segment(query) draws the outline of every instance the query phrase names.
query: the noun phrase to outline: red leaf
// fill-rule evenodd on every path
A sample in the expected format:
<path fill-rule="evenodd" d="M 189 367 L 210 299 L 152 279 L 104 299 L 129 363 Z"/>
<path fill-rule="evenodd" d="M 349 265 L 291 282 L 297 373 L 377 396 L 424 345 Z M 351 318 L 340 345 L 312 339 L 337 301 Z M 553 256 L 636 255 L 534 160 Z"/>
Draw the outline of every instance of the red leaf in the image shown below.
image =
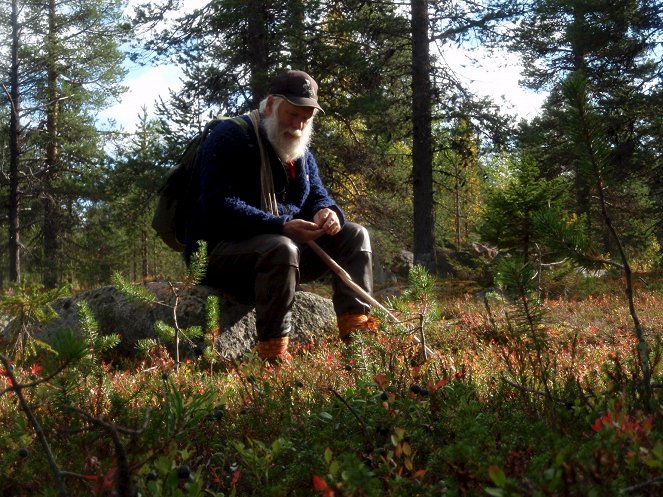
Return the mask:
<path fill-rule="evenodd" d="M 448 383 L 448 379 L 441 379 L 435 384 L 436 390 L 437 390 L 443 387 Z"/>
<path fill-rule="evenodd" d="M 384 390 L 387 385 L 387 380 L 386 376 L 382 373 L 379 373 L 374 376 L 374 381 L 380 388 Z"/>
<path fill-rule="evenodd" d="M 594 423 L 592 427 L 592 430 L 596 432 L 598 432 L 601 430 L 602 426 L 602 418 L 597 418 Z"/>
<path fill-rule="evenodd" d="M 324 480 L 320 477 L 317 475 L 313 475 L 312 478 L 312 483 L 315 490 L 319 492 L 324 492 L 328 490 L 328 486 Z"/>
<path fill-rule="evenodd" d="M 239 481 L 241 477 L 241 473 L 240 470 L 236 470 L 233 474 L 231 481 L 231 486 L 234 487 L 236 486 Z"/>
<path fill-rule="evenodd" d="M 93 491 L 93 495 L 97 496 L 108 495 L 110 491 L 114 488 L 117 474 L 117 467 L 112 467 L 101 477 L 97 479 L 97 483 L 96 487 Z"/>

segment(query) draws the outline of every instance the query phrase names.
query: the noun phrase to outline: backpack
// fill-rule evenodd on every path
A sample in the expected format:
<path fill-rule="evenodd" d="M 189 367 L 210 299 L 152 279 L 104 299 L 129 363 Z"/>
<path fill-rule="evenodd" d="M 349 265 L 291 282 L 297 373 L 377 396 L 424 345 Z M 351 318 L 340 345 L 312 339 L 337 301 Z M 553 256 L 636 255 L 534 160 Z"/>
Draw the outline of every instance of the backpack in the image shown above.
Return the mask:
<path fill-rule="evenodd" d="M 201 145 L 213 129 L 222 121 L 230 120 L 245 131 L 249 130 L 249 125 L 241 116 L 236 117 L 218 117 L 207 123 L 203 130 L 194 137 L 187 145 L 184 151 L 166 178 L 164 184 L 158 191 L 158 201 L 152 221 L 152 226 L 160 238 L 172 249 L 178 252 L 183 252 L 185 248 L 185 242 L 186 228 L 190 211 L 196 196 L 192 183 L 193 176 L 199 157 L 199 150 Z"/>

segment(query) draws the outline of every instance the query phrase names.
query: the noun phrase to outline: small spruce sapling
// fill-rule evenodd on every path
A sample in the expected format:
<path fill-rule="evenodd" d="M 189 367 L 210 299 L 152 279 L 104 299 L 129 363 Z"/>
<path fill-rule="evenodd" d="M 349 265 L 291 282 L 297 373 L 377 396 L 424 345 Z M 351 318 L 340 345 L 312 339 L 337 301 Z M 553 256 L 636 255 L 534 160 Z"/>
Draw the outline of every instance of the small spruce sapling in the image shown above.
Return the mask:
<path fill-rule="evenodd" d="M 83 339 L 86 343 L 88 349 L 88 353 L 83 361 L 85 368 L 91 373 L 100 374 L 101 366 L 101 359 L 104 353 L 118 346 L 121 340 L 119 334 L 115 333 L 107 335 L 100 335 L 98 329 L 98 323 L 95 318 L 89 305 L 86 301 L 79 301 L 77 304 L 78 317 Z"/>
<path fill-rule="evenodd" d="M 554 357 L 548 353 L 548 339 L 543 326 L 544 315 L 542 303 L 538 290 L 538 272 L 533 262 L 526 262 L 522 256 L 502 258 L 497 265 L 496 284 L 505 301 L 509 303 L 505 313 L 507 323 L 506 330 L 509 346 L 504 352 L 504 362 L 511 379 L 504 377 L 504 381 L 519 388 L 526 398 L 531 391 L 541 393 L 550 403 L 554 400 L 552 387 L 554 364 Z M 484 301 L 488 308 L 488 300 Z"/>
<path fill-rule="evenodd" d="M 221 333 L 220 322 L 219 300 L 217 296 L 213 295 L 208 295 L 205 308 L 206 312 L 206 332 L 204 338 L 204 342 L 205 346 L 203 351 L 203 355 L 210 365 L 210 373 L 213 373 L 213 367 L 221 355 L 217 349 L 217 339 Z"/>
<path fill-rule="evenodd" d="M 414 335 L 419 338 L 424 356 L 427 361 L 426 326 L 440 318 L 440 311 L 434 297 L 435 279 L 423 266 L 415 265 L 410 270 L 408 274 L 408 287 L 400 297 L 390 300 L 389 305 L 402 315 L 401 323 L 411 322 L 415 324 L 408 328 L 408 333 Z"/>
<path fill-rule="evenodd" d="M 206 242 L 200 241 L 198 251 L 192 255 L 184 281 L 180 284 L 168 283 L 174 298 L 173 303 L 169 304 L 158 299 L 157 295 L 143 286 L 129 282 L 120 274 L 116 272 L 113 276 L 113 282 L 119 290 L 134 301 L 151 305 L 161 305 L 172 309 L 173 323 L 169 324 L 160 320 L 155 323 L 155 331 L 158 339 L 162 342 L 175 344 L 176 361 L 176 371 L 179 371 L 180 359 L 180 343 L 182 338 L 192 344 L 194 339 L 202 338 L 204 334 L 202 327 L 194 326 L 183 328 L 178 324 L 178 310 L 180 301 L 183 294 L 192 287 L 199 284 L 205 277 L 208 263 Z M 159 340 L 149 339 L 139 340 L 136 346 L 146 355 L 159 344 Z M 208 324 L 210 314 L 218 317 L 218 311 L 208 311 Z"/>
<path fill-rule="evenodd" d="M 17 362 L 21 362 L 37 355 L 39 350 L 53 351 L 52 347 L 44 341 L 37 338 L 33 335 L 35 329 L 56 318 L 57 314 L 51 304 L 57 299 L 70 293 L 66 287 L 46 290 L 41 285 L 28 285 L 23 283 L 12 288 L 9 292 L 0 296 L 0 313 L 13 318 L 10 322 L 5 331 L 8 341 L 7 353 Z"/>

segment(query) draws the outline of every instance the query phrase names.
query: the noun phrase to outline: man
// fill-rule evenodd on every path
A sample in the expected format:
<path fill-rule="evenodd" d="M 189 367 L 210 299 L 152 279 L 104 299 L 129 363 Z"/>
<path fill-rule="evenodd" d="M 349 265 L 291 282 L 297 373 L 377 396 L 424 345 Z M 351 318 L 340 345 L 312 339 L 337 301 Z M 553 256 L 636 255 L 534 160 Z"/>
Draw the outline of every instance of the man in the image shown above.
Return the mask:
<path fill-rule="evenodd" d="M 216 126 L 202 145 L 200 160 L 194 182 L 199 191 L 198 201 L 192 213 L 187 234 L 187 257 L 195 251 L 198 239 L 207 241 L 209 253 L 208 271 L 205 283 L 222 289 L 241 301 L 255 304 L 258 341 L 256 352 L 266 361 L 286 359 L 291 325 L 291 311 L 297 283 L 314 280 L 329 270 L 306 243 L 313 240 L 343 267 L 354 281 L 370 294 L 372 290 L 371 246 L 367 230 L 360 225 L 346 221 L 344 213 L 327 192 L 320 179 L 316 162 L 308 147 L 312 134 L 314 116 L 323 109 L 318 105 L 317 82 L 305 72 L 292 70 L 279 75 L 271 84 L 269 94 L 260 104 L 260 131 L 262 143 L 269 160 L 278 213 L 261 209 L 262 198 L 260 145 L 251 125 L 243 127 L 229 120 Z M 341 339 L 349 341 L 351 333 L 357 330 L 375 328 L 368 314 L 368 306 L 334 274 L 333 299 Z"/>

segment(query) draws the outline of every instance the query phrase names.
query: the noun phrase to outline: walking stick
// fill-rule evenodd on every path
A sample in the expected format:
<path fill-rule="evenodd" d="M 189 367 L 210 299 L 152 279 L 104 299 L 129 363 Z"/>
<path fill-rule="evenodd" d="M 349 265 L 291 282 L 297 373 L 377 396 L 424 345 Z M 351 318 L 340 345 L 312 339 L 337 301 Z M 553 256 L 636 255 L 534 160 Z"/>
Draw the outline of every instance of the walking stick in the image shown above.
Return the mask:
<path fill-rule="evenodd" d="M 311 249 L 329 266 L 332 271 L 337 274 L 344 283 L 358 294 L 361 298 L 365 300 L 373 306 L 378 308 L 384 312 L 389 318 L 399 326 L 404 326 L 391 312 L 361 287 L 353 281 L 349 274 L 337 263 L 314 241 L 309 241 L 308 244 Z M 416 336 L 412 335 L 416 344 L 423 346 L 425 354 L 431 356 L 436 354 Z"/>

